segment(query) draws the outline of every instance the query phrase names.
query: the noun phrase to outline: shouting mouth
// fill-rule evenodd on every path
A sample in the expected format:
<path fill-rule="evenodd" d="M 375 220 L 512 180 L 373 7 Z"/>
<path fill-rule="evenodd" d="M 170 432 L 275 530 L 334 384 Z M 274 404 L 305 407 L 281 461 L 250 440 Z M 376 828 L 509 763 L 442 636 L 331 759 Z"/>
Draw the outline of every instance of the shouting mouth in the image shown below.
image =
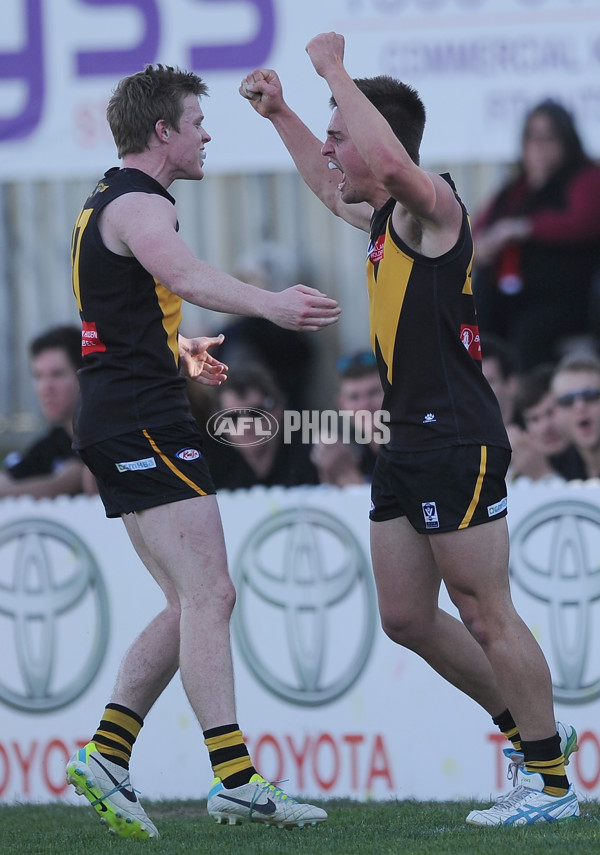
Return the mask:
<path fill-rule="evenodd" d="M 330 160 L 328 163 L 328 168 L 331 170 L 339 170 L 342 174 L 342 179 L 338 185 L 338 190 L 342 190 L 345 185 L 345 175 L 342 171 L 340 167 Z"/>

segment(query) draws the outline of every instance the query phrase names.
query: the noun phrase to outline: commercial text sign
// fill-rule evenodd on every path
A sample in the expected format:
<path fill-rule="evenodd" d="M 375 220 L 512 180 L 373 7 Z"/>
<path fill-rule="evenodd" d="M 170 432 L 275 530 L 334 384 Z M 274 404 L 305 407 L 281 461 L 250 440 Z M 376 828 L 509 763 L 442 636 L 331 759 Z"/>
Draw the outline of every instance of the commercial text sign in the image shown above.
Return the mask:
<path fill-rule="evenodd" d="M 208 148 L 207 172 L 234 172 L 293 168 L 290 159 L 269 123 L 259 118 L 237 93 L 240 78 L 257 66 L 274 67 L 280 75 L 289 101 L 318 135 L 323 135 L 329 111 L 327 86 L 317 77 L 303 48 L 317 32 L 333 30 L 345 34 L 347 66 L 352 75 L 392 74 L 418 87 L 426 103 L 429 117 L 423 152 L 425 158 L 436 162 L 512 160 L 516 154 L 518 130 L 524 108 L 543 97 L 558 97 L 574 110 L 592 154 L 600 154 L 600 9 L 596 0 L 330 0 L 325 4 L 316 0 L 114 0 L 3 0 L 0 33 L 0 179 L 96 176 L 115 162 L 115 151 L 105 119 L 106 102 L 119 77 L 141 70 L 147 63 L 161 62 L 194 70 L 206 80 L 210 93 L 205 105 L 206 128 L 215 141 Z"/>

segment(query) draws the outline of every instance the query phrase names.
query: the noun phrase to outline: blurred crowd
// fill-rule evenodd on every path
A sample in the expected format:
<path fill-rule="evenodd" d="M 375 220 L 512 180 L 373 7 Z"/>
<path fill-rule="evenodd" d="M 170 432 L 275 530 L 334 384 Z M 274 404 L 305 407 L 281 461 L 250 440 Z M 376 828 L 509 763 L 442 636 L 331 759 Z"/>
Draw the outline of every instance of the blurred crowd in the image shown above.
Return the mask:
<path fill-rule="evenodd" d="M 473 218 L 474 250 L 473 288 L 478 312 L 484 371 L 498 398 L 513 450 L 510 480 L 552 481 L 594 478 L 600 476 L 600 359 L 600 168 L 587 154 L 572 116 L 563 105 L 549 98 L 535 105 L 524 117 L 520 145 L 520 155 L 512 174 Z"/>
<path fill-rule="evenodd" d="M 473 218 L 474 248 L 473 285 L 481 334 L 493 333 L 510 343 L 518 372 L 528 371 L 537 365 L 554 362 L 575 345 L 598 340 L 600 300 L 600 168 L 586 153 L 572 117 L 562 105 L 548 99 L 532 108 L 525 118 L 522 132 L 520 156 L 512 175 Z"/>
<path fill-rule="evenodd" d="M 525 372 L 519 372 L 512 350 L 506 341 L 490 335 L 482 338 L 482 364 L 484 373 L 497 396 L 512 447 L 512 457 L 508 477 L 509 482 L 527 482 L 556 483 L 600 477 L 600 359 L 595 351 L 587 347 L 577 347 L 563 355 L 557 362 L 541 364 Z"/>

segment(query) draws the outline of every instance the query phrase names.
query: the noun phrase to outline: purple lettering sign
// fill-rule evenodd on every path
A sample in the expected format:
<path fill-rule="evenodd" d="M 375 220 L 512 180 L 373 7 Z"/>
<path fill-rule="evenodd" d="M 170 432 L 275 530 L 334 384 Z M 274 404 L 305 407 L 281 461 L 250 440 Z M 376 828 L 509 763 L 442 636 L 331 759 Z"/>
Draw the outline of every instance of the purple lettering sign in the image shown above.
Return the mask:
<path fill-rule="evenodd" d="M 37 126 L 41 118 L 44 99 L 44 59 L 41 14 L 41 0 L 25 0 L 26 30 L 26 40 L 22 49 L 12 52 L 0 52 L 0 80 L 17 80 L 27 83 L 27 93 L 25 101 L 19 113 L 10 117 L 0 117 L 0 140 L 19 139 L 28 136 Z"/>
<path fill-rule="evenodd" d="M 268 57 L 273 46 L 275 27 L 275 17 L 274 0 L 244 0 L 257 9 L 259 17 L 259 25 L 256 35 L 248 42 L 213 45 L 196 46 L 190 49 L 190 57 L 191 67 L 195 70 L 211 70 L 242 69 L 249 70 L 263 64 Z M 229 2 L 227 0 L 202 0 L 202 2 L 213 3 Z"/>
<path fill-rule="evenodd" d="M 160 18 L 157 0 L 82 0 L 86 5 L 105 6 L 129 6 L 139 10 L 145 21 L 145 31 L 140 43 L 131 48 L 116 50 L 101 50 L 82 52 L 77 52 L 77 73 L 81 76 L 116 74 L 126 75 L 141 70 L 146 64 L 153 63 L 156 57 L 159 43 L 160 29 Z"/>

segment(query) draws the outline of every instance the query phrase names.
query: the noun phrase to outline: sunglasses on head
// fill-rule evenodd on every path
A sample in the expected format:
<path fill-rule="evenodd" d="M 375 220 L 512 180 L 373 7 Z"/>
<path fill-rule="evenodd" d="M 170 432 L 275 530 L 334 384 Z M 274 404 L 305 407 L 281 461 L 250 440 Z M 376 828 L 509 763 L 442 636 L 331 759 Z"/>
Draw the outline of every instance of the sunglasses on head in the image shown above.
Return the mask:
<path fill-rule="evenodd" d="M 569 408 L 573 406 L 578 399 L 584 402 L 595 402 L 600 400 L 600 389 L 596 388 L 588 388 L 572 392 L 566 393 L 556 398 L 556 405 L 563 408 Z"/>
<path fill-rule="evenodd" d="M 342 373 L 346 372 L 349 368 L 361 366 L 376 367 L 377 365 L 376 357 L 372 351 L 365 351 L 343 356 L 338 359 L 336 363 L 336 368 L 338 372 Z"/>

